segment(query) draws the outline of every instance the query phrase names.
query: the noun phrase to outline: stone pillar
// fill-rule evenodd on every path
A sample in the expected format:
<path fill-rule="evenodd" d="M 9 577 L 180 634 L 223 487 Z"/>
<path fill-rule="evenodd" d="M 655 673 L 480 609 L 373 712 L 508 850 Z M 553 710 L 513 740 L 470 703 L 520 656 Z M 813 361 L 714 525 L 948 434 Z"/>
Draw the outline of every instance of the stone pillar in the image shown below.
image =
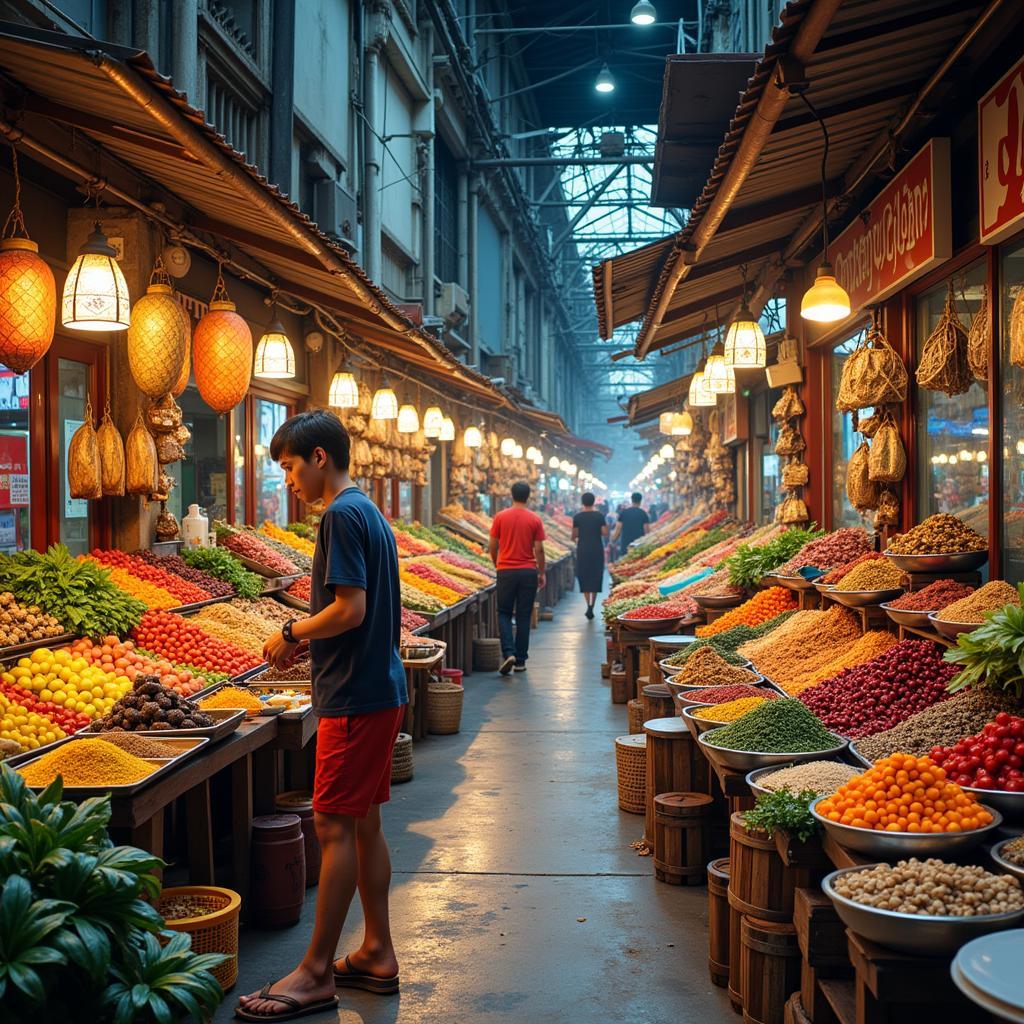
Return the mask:
<path fill-rule="evenodd" d="M 177 0 L 172 4 L 173 32 L 173 47 L 172 76 L 174 87 L 186 94 L 191 104 L 198 107 L 204 104 L 199 90 L 198 72 L 198 0 Z"/>

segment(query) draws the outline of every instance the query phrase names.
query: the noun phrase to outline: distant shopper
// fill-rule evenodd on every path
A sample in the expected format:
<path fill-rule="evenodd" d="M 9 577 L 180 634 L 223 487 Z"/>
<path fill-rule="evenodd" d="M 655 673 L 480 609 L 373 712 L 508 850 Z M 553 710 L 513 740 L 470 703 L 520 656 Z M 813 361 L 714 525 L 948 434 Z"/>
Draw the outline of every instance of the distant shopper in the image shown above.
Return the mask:
<path fill-rule="evenodd" d="M 635 491 L 631 496 L 631 506 L 620 511 L 618 519 L 612 539 L 618 541 L 620 554 L 624 554 L 631 543 L 649 532 L 650 517 L 641 507 L 643 495 Z"/>
<path fill-rule="evenodd" d="M 491 526 L 489 552 L 497 571 L 496 591 L 502 659 L 499 671 L 507 676 L 513 669 L 517 672 L 526 671 L 532 610 L 537 593 L 545 584 L 544 526 L 539 516 L 527 508 L 531 488 L 524 482 L 517 482 L 511 486 L 512 505 L 495 516 Z"/>
<path fill-rule="evenodd" d="M 577 543 L 576 562 L 576 576 L 586 601 L 586 619 L 593 619 L 596 596 L 602 590 L 604 567 L 604 539 L 609 532 L 603 514 L 594 508 L 595 495 L 587 491 L 581 498 L 583 509 L 573 517 L 572 539 Z"/>

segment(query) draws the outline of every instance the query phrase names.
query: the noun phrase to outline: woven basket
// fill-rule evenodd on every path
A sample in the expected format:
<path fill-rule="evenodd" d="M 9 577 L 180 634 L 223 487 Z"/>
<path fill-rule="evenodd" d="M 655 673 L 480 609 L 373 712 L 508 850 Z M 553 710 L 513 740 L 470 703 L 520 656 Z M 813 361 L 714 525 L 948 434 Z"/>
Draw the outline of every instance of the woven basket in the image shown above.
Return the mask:
<path fill-rule="evenodd" d="M 474 638 L 473 643 L 473 669 L 481 671 L 495 671 L 499 668 L 502 661 L 500 639 L 487 637 L 485 638 Z"/>
<path fill-rule="evenodd" d="M 464 692 L 462 687 L 451 684 L 431 682 L 428 686 L 429 695 L 428 704 L 428 733 L 442 735 L 459 733 Z"/>
<path fill-rule="evenodd" d="M 643 732 L 644 713 L 642 700 L 638 699 L 632 699 L 627 702 L 629 730 L 630 735 L 639 734 Z"/>
<path fill-rule="evenodd" d="M 539 617 L 541 621 L 553 621 L 554 615 L 553 609 L 549 608 L 545 608 L 540 611 Z"/>
<path fill-rule="evenodd" d="M 601 678 L 606 679 L 610 679 L 611 666 L 609 662 L 603 662 L 601 666 Z"/>
<path fill-rule="evenodd" d="M 156 908 L 161 913 L 166 901 L 174 897 L 187 897 L 192 901 L 209 907 L 210 912 L 202 916 L 166 921 L 166 929 L 189 934 L 192 939 L 192 951 L 196 953 L 223 953 L 229 958 L 211 972 L 226 993 L 236 984 L 238 972 L 238 933 L 241 896 L 230 889 L 211 886 L 183 886 L 163 889 Z"/>
<path fill-rule="evenodd" d="M 412 737 L 405 733 L 399 733 L 393 749 L 391 775 L 391 784 L 409 782 L 413 777 L 413 750 Z"/>
<path fill-rule="evenodd" d="M 618 792 L 618 804 L 620 809 L 630 813 L 645 814 L 646 780 L 646 735 L 642 733 L 637 735 L 619 736 L 615 740 Z"/>

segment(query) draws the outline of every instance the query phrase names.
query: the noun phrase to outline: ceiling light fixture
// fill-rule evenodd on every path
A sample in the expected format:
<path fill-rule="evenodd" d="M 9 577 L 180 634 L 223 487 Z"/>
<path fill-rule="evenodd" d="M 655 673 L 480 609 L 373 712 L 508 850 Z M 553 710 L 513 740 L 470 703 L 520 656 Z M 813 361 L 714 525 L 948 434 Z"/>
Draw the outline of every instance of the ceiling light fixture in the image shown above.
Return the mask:
<path fill-rule="evenodd" d="M 610 70 L 607 63 L 604 63 L 600 71 L 595 82 L 595 90 L 600 93 L 607 94 L 612 93 L 616 87 L 615 79 Z"/>
<path fill-rule="evenodd" d="M 634 24 L 641 26 L 647 26 L 653 24 L 656 20 L 657 15 L 654 5 L 648 0 L 638 0 L 631 10 L 630 19 Z"/>

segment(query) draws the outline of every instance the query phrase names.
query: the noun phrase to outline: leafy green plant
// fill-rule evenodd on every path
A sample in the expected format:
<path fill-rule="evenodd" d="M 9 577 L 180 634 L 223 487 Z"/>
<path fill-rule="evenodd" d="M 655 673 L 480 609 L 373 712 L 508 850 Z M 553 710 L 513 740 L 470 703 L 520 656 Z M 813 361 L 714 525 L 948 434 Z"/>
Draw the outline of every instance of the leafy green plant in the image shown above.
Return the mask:
<path fill-rule="evenodd" d="M 761 545 L 742 544 L 723 563 L 729 570 L 730 583 L 749 589 L 756 586 L 764 576 L 793 557 L 805 544 L 824 535 L 824 531 L 812 528 L 790 528 L 773 540 Z"/>
<path fill-rule="evenodd" d="M 245 598 L 256 598 L 262 593 L 264 582 L 262 577 L 245 569 L 237 558 L 224 548 L 186 548 L 181 551 L 181 556 L 188 564 L 230 584 L 235 587 L 238 596 Z"/>
<path fill-rule="evenodd" d="M 744 821 L 747 827 L 761 829 L 773 835 L 776 830 L 782 830 L 796 836 L 801 841 L 806 841 L 818 831 L 818 823 L 810 813 L 810 804 L 820 795 L 811 790 L 804 790 L 797 794 L 792 793 L 787 786 L 779 790 L 765 794 L 758 795 L 755 807 L 744 814 Z"/>
<path fill-rule="evenodd" d="M 134 847 L 113 845 L 106 830 L 110 819 L 110 797 L 93 798 L 78 804 L 63 801 L 60 778 L 36 796 L 13 769 L 0 765 L 0 937 L 0 999 L 6 1020 L 89 1020 L 99 1024 L 172 1024 L 189 1016 L 197 1020 L 212 1013 L 223 995 L 210 970 L 225 959 L 218 954 L 193 955 L 187 935 L 164 931 L 164 922 L 152 904 L 160 892 L 153 871 L 163 865 L 160 859 Z"/>
<path fill-rule="evenodd" d="M 949 682 L 948 689 L 955 692 L 965 688 L 982 688 L 1010 691 L 1020 698 L 1024 692 L 1024 609 L 1020 605 L 1008 604 L 987 616 L 987 620 L 971 632 L 959 634 L 956 647 L 947 650 L 944 656 L 947 661 L 962 666 L 960 672 Z M 1018 591 L 1024 603 L 1024 583 L 1018 585 Z"/>

